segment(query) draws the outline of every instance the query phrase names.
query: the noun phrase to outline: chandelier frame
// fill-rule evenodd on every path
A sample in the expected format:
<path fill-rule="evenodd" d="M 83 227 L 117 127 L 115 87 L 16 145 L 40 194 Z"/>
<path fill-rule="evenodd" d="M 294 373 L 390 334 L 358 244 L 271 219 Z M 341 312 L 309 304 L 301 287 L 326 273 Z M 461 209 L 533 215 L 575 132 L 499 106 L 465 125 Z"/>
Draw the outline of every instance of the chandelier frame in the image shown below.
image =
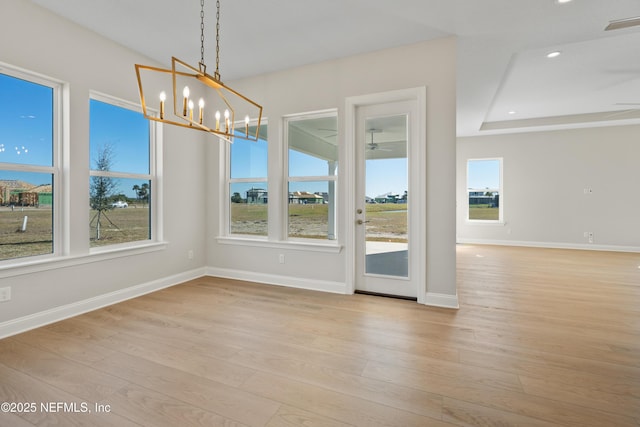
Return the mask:
<path fill-rule="evenodd" d="M 262 118 L 263 107 L 256 102 L 227 86 L 221 80 L 219 69 L 219 29 L 220 1 L 217 0 L 216 29 L 216 70 L 213 76 L 206 73 L 206 66 L 204 62 L 204 0 L 201 0 L 201 60 L 196 68 L 175 57 L 171 57 L 171 69 L 139 64 L 135 64 L 136 75 L 143 116 L 149 120 L 167 124 L 211 133 L 231 143 L 235 137 L 257 142 Z M 143 83 L 143 73 L 155 73 L 166 78 L 170 75 L 172 85 L 170 93 L 172 97 L 171 103 L 173 107 L 172 114 L 166 114 L 165 107 L 166 91 L 160 91 L 159 115 L 156 110 L 149 109 Z M 207 91 L 199 100 L 199 115 L 194 119 L 193 112 L 194 108 L 193 100 L 189 98 L 189 87 L 185 85 L 181 103 L 178 88 L 180 79 L 181 83 L 194 78 L 192 85 Z M 214 99 L 218 105 L 224 107 L 224 120 L 220 125 L 221 114 L 219 110 L 215 113 L 215 124 L 209 116 L 203 118 L 204 100 L 205 94 L 208 99 Z M 238 104 L 253 114 L 245 116 L 243 131 L 236 131 L 236 115 L 239 108 Z M 249 130 L 255 128 L 255 132 Z"/>

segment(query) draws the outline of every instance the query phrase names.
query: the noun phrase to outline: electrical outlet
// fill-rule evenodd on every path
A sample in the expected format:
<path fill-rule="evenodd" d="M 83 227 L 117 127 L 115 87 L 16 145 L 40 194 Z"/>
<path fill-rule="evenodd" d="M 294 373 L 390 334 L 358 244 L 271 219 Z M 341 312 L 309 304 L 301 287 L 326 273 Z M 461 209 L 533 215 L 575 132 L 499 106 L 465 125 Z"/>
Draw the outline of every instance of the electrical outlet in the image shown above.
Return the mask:
<path fill-rule="evenodd" d="M 280 264 L 284 264 L 285 262 L 285 255 L 283 254 L 279 254 L 279 262 Z"/>
<path fill-rule="evenodd" d="M 588 242 L 590 243 L 594 243 L 594 236 L 593 232 L 588 232 Z"/>
<path fill-rule="evenodd" d="M 191 248 L 191 250 L 188 250 L 187 255 L 188 259 L 192 260 L 193 258 L 194 260 L 194 252 Z"/>
<path fill-rule="evenodd" d="M 5 288 L 0 288 L 0 302 L 3 302 L 11 300 L 11 287 L 3 287 Z"/>

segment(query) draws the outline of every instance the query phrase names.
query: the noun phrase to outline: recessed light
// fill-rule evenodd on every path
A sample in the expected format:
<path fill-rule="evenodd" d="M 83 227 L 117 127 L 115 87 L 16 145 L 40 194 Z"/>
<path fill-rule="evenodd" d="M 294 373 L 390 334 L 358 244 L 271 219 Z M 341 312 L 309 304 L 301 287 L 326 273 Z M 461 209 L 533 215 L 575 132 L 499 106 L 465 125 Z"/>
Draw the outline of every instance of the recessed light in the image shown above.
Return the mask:
<path fill-rule="evenodd" d="M 508 111 L 508 114 L 511 115 L 515 115 L 516 113 L 516 111 L 515 111 L 511 110 L 513 111 Z"/>
<path fill-rule="evenodd" d="M 573 0 L 555 0 L 558 2 L 556 3 L 563 4 L 568 3 L 572 1 Z"/>
<path fill-rule="evenodd" d="M 555 58 L 561 55 L 561 52 L 559 51 L 554 51 L 552 52 L 551 52 L 546 55 L 548 59 L 549 58 Z"/>

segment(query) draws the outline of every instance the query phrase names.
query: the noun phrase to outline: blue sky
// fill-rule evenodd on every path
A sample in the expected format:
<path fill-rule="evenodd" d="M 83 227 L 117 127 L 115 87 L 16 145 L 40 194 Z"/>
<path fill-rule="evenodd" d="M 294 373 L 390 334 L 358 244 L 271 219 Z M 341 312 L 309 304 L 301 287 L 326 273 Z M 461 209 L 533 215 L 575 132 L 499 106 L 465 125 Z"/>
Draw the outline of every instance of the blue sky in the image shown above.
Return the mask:
<path fill-rule="evenodd" d="M 14 163 L 41 166 L 52 166 L 53 110 L 53 89 L 49 87 L 0 74 L 0 163 Z M 140 113 L 94 100 L 90 100 L 90 163 L 93 168 L 98 152 L 107 144 L 111 145 L 114 151 L 112 171 L 147 174 L 149 170 L 149 123 Z M 31 173 L 0 170 L 0 179 L 19 180 L 35 185 L 51 184 L 51 175 L 47 173 Z M 119 190 L 134 198 L 128 181 L 123 181 L 123 187 Z"/>
<path fill-rule="evenodd" d="M 388 193 L 403 195 L 404 191 L 408 191 L 407 179 L 408 181 L 407 158 L 400 158 L 398 159 L 374 159 L 366 161 L 366 195 L 373 198 Z"/>
<path fill-rule="evenodd" d="M 149 174 L 149 122 L 143 117 L 142 113 L 137 112 L 92 99 L 90 103 L 90 156 L 91 168 L 95 168 L 95 161 L 105 146 L 110 145 L 114 153 L 111 171 L 145 174 Z"/>
<path fill-rule="evenodd" d="M 231 148 L 232 152 L 231 159 L 231 178 L 267 178 L 267 143 L 262 138 L 255 142 L 237 138 L 234 142 Z"/>
<path fill-rule="evenodd" d="M 96 168 L 96 161 L 105 147 L 110 146 L 113 153 L 110 171 L 142 174 L 148 174 L 150 170 L 149 161 L 149 142 L 150 126 L 148 120 L 139 112 L 91 99 L 90 104 L 90 168 Z M 121 193 L 130 198 L 136 198 L 136 194 L 132 189 L 133 185 L 141 185 L 150 182 L 140 179 L 116 179 L 117 186 L 116 193 Z"/>
<path fill-rule="evenodd" d="M 40 85 L 0 74 L 0 163 L 14 163 L 43 166 L 52 166 L 52 148 L 53 124 L 52 120 L 53 102 L 53 89 Z M 51 183 L 51 176 L 47 174 L 30 174 L 5 171 L 0 171 L 0 179 L 20 179 L 37 185 Z"/>
<path fill-rule="evenodd" d="M 490 160 L 468 160 L 467 183 L 467 188 L 482 189 L 489 188 L 498 189 L 500 184 L 500 161 L 496 159 Z"/>

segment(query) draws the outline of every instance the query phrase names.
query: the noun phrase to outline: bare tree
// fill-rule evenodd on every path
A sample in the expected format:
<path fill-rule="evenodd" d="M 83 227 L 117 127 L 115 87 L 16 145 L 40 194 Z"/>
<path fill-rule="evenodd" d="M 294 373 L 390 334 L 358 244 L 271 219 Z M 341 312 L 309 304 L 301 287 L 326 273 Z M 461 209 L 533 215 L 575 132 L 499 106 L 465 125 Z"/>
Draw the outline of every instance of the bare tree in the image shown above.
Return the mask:
<path fill-rule="evenodd" d="M 115 226 L 107 216 L 106 211 L 112 209 L 111 200 L 113 194 L 117 191 L 118 187 L 117 181 L 114 178 L 106 176 L 92 176 L 90 184 L 90 198 L 91 208 L 96 210 L 96 214 L 91 221 L 96 223 L 96 241 L 101 239 L 101 223 L 103 215 L 115 228 Z M 113 148 L 110 144 L 105 144 L 98 152 L 98 157 L 94 159 L 95 165 L 94 170 L 101 171 L 110 171 L 113 164 L 115 154 Z"/>

